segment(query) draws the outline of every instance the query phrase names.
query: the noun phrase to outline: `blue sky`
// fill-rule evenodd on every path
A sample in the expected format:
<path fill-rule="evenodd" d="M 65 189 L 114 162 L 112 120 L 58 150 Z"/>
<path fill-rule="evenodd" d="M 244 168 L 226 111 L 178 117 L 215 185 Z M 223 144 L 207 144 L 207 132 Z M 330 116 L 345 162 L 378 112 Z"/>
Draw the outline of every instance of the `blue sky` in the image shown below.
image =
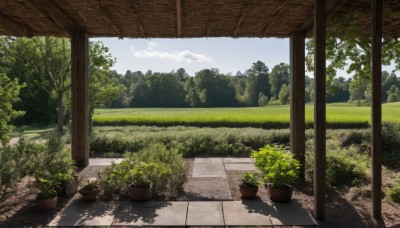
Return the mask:
<path fill-rule="evenodd" d="M 114 68 L 119 73 L 124 74 L 126 70 L 146 72 L 148 70 L 155 72 L 169 72 L 183 67 L 190 75 L 192 75 L 202 69 L 209 68 L 218 68 L 222 73 L 226 73 L 230 72 L 235 75 L 237 71 L 243 72 L 251 67 L 252 63 L 261 60 L 271 69 L 273 66 L 282 62 L 289 63 L 289 39 L 266 39 L 244 38 L 239 39 L 225 38 L 177 39 L 127 39 L 105 38 L 97 39 L 90 39 L 102 41 L 105 46 L 109 47 L 112 56 L 118 58 Z"/>
<path fill-rule="evenodd" d="M 201 69 L 212 68 L 218 68 L 222 73 L 226 73 L 230 72 L 234 75 L 238 71 L 244 72 L 245 70 L 250 68 L 253 63 L 259 60 L 263 61 L 271 70 L 273 66 L 282 62 L 289 64 L 289 39 L 265 38 L 266 39 L 254 38 L 242 38 L 238 39 L 228 38 L 209 38 L 187 39 L 128 39 L 106 38 L 90 39 L 102 41 L 104 45 L 108 47 L 112 55 L 117 61 L 113 69 L 122 75 L 128 70 L 145 72 L 148 70 L 155 72 L 168 72 L 178 69 L 182 67 L 192 76 Z M 338 76 L 350 77 L 343 71 L 338 71 Z M 395 68 L 390 66 L 382 68 L 389 71 Z M 313 77 L 312 73 L 307 73 L 307 75 Z"/>

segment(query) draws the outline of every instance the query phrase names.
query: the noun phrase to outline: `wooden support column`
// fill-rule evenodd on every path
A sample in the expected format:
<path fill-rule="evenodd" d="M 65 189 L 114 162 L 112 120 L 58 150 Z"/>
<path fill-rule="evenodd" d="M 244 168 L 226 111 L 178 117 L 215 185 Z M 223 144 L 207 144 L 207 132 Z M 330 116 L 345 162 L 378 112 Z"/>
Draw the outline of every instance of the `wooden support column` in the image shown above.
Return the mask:
<path fill-rule="evenodd" d="M 291 77 L 291 96 L 290 103 L 291 101 L 290 124 L 291 136 L 290 140 L 291 144 L 291 152 L 300 163 L 300 175 L 301 179 L 304 179 L 305 171 L 305 33 L 296 33 L 291 36 L 290 42 L 290 55 Z"/>
<path fill-rule="evenodd" d="M 88 107 L 88 35 L 84 32 L 76 32 L 71 35 L 71 59 L 72 78 L 71 82 L 72 104 L 72 118 L 71 141 L 72 157 L 78 167 L 83 167 L 87 166 L 89 162 L 88 141 L 88 122 L 89 118 Z"/>
<path fill-rule="evenodd" d="M 380 219 L 382 214 L 381 210 L 382 204 L 381 206 L 382 195 L 381 191 L 382 183 L 382 168 L 381 153 L 382 149 L 381 144 L 381 127 L 382 123 L 381 114 L 382 110 L 381 103 L 381 70 L 382 34 L 382 15 L 383 1 L 379 0 L 372 0 L 371 2 L 372 38 L 372 111 L 372 162 L 372 214 L 374 218 Z"/>
<path fill-rule="evenodd" d="M 314 25 L 314 35 L 315 47 L 314 62 L 315 66 L 314 85 L 314 128 L 315 150 L 314 186 L 314 217 L 319 220 L 324 220 L 325 214 L 326 173 L 326 11 L 326 0 L 315 0 Z"/>

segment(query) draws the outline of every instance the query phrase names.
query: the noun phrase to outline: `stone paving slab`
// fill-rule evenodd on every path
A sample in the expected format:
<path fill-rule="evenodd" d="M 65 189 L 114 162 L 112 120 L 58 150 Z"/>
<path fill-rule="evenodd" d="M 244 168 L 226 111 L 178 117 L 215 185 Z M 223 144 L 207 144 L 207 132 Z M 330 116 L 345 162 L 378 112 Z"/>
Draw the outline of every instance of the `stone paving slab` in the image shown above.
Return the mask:
<path fill-rule="evenodd" d="M 232 171 L 232 170 L 245 171 L 257 171 L 256 167 L 251 163 L 225 163 L 225 170 Z"/>
<path fill-rule="evenodd" d="M 218 157 L 214 158 L 195 158 L 194 163 L 195 164 L 203 163 L 214 164 L 222 164 L 223 162 L 222 158 L 221 157 Z"/>
<path fill-rule="evenodd" d="M 56 226 L 111 226 L 112 222 L 113 222 L 115 209 L 118 207 L 118 203 L 114 202 L 105 202 L 101 201 L 91 202 L 85 202 L 77 198 L 72 199 L 70 203 L 48 224 L 49 227 Z"/>
<path fill-rule="evenodd" d="M 80 182 L 82 183 L 87 181 L 88 179 L 98 177 L 98 173 L 102 171 L 103 170 L 109 166 L 86 166 L 79 174 Z"/>
<path fill-rule="evenodd" d="M 241 158 L 229 157 L 225 157 L 224 156 L 223 161 L 225 164 L 228 163 L 253 163 L 253 160 L 250 158 Z"/>
<path fill-rule="evenodd" d="M 112 162 L 116 163 L 117 164 L 122 163 L 120 162 L 124 160 L 123 158 L 93 158 L 89 159 L 89 166 L 110 166 Z"/>
<path fill-rule="evenodd" d="M 271 207 L 271 220 L 274 225 L 279 225 L 290 226 L 294 225 L 307 226 L 317 226 L 317 223 L 307 210 L 303 207 L 301 203 L 295 200 L 292 200 L 288 203 L 270 203 Z"/>
<path fill-rule="evenodd" d="M 206 202 L 189 202 L 189 204 L 186 225 L 189 226 L 224 226 L 224 221 L 222 209 L 222 202 L 208 201 Z"/>
<path fill-rule="evenodd" d="M 157 201 L 140 202 L 126 201 L 121 203 L 117 211 L 116 210 L 116 215 L 112 226 L 185 226 L 187 212 L 188 202 Z"/>
<path fill-rule="evenodd" d="M 224 167 L 223 163 L 216 163 L 218 164 L 212 163 L 195 163 L 193 167 L 193 170 L 192 177 L 222 177 L 226 178 L 225 168 Z"/>
<path fill-rule="evenodd" d="M 215 178 L 197 178 L 193 177 L 189 178 L 184 198 L 187 200 L 192 200 L 196 201 L 201 200 L 232 200 L 231 192 L 230 192 L 228 183 L 226 178 L 217 177 Z"/>
<path fill-rule="evenodd" d="M 223 201 L 223 210 L 225 222 L 225 226 L 272 226 L 272 222 L 271 222 L 268 210 L 269 205 L 261 200 L 245 200 L 241 201 Z"/>

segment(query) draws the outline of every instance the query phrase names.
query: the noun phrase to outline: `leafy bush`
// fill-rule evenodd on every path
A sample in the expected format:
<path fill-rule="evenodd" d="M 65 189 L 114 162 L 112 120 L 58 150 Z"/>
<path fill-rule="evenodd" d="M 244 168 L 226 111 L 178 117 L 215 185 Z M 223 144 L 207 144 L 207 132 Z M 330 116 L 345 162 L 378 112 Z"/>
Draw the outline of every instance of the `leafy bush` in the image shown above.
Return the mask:
<path fill-rule="evenodd" d="M 400 159 L 400 125 L 393 123 L 383 123 L 382 128 L 382 143 L 383 155 L 385 162 L 392 164 L 393 164 L 397 163 Z"/>
<path fill-rule="evenodd" d="M 387 198 L 391 201 L 396 203 L 400 203 L 400 175 L 394 182 L 394 183 L 390 185 L 385 188 L 385 194 Z"/>
<path fill-rule="evenodd" d="M 346 131 L 339 135 L 339 137 L 342 149 L 343 148 L 348 147 L 352 145 L 360 145 L 366 142 L 370 142 L 370 137 L 371 139 L 370 133 L 365 131 Z"/>
<path fill-rule="evenodd" d="M 240 180 L 241 182 L 240 186 L 245 187 L 257 187 L 260 183 L 259 178 L 257 173 L 251 172 L 245 172 Z"/>
<path fill-rule="evenodd" d="M 167 179 L 171 174 L 171 168 L 169 168 L 167 164 L 163 163 L 151 163 L 141 162 L 136 164 L 133 168 L 129 170 L 126 180 L 127 182 L 132 184 L 136 187 L 148 187 L 153 186 L 153 189 L 159 189 L 160 183 Z"/>
<path fill-rule="evenodd" d="M 12 188 L 14 183 L 16 182 L 21 175 L 21 171 L 19 166 L 17 164 L 18 155 L 16 150 L 11 148 L 10 146 L 5 146 L 7 147 L 1 147 L 0 150 L 0 165 L 1 163 L 0 170 L 0 199 L 3 199 Z"/>
<path fill-rule="evenodd" d="M 300 166 L 299 161 L 294 158 L 292 154 L 288 153 L 283 150 L 277 149 L 268 145 L 256 151 L 253 151 L 251 155 L 255 160 L 255 166 L 262 172 L 263 178 L 265 182 L 274 186 L 277 186 L 294 183 L 299 177 L 299 170 Z"/>
<path fill-rule="evenodd" d="M 369 167 L 369 159 L 368 155 L 358 153 L 358 151 L 354 149 L 355 150 L 328 150 L 326 156 L 326 182 L 328 186 L 357 186 L 367 181 L 369 177 L 368 171 Z M 313 151 L 307 151 L 306 156 L 306 172 L 309 178 L 313 179 L 313 175 L 315 163 L 314 155 Z"/>

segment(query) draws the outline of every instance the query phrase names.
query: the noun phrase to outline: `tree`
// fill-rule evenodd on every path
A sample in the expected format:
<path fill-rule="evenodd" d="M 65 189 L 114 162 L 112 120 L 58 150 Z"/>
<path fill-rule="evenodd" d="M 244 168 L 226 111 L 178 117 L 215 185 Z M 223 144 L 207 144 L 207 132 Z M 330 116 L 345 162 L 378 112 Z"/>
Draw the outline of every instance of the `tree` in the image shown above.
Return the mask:
<path fill-rule="evenodd" d="M 46 83 L 52 90 L 57 100 L 57 110 L 58 114 L 57 123 L 57 129 L 60 133 L 63 131 L 64 117 L 64 108 L 63 101 L 65 93 L 70 89 L 70 78 L 71 66 L 70 45 L 69 40 L 65 38 L 45 37 L 35 37 L 30 39 L 26 38 L 8 39 L 10 50 L 8 53 L 13 57 L 21 60 L 28 65 L 23 66 L 31 69 L 29 71 L 36 71 L 37 80 L 44 80 Z"/>
<path fill-rule="evenodd" d="M 281 63 L 278 65 L 274 66 L 269 77 L 269 81 L 271 88 L 271 96 L 278 98 L 282 85 L 284 84 L 288 85 L 290 82 L 290 66 L 287 64 Z"/>
<path fill-rule="evenodd" d="M 24 86 L 19 85 L 18 79 L 10 80 L 4 73 L 0 73 L 0 111 L 1 109 L 0 116 L 0 142 L 3 147 L 7 145 L 9 140 L 8 136 L 10 129 L 8 124 L 11 118 L 13 118 L 23 114 L 24 113 L 16 111 L 13 107 L 14 102 L 18 101 L 19 90 Z"/>
<path fill-rule="evenodd" d="M 289 102 L 290 94 L 289 87 L 285 84 L 283 84 L 280 90 L 279 95 L 279 100 L 283 105 L 288 103 Z"/>
<path fill-rule="evenodd" d="M 399 88 L 394 85 L 391 85 L 393 86 L 389 89 L 388 94 L 387 102 L 395 102 L 400 101 L 400 92 Z"/>

